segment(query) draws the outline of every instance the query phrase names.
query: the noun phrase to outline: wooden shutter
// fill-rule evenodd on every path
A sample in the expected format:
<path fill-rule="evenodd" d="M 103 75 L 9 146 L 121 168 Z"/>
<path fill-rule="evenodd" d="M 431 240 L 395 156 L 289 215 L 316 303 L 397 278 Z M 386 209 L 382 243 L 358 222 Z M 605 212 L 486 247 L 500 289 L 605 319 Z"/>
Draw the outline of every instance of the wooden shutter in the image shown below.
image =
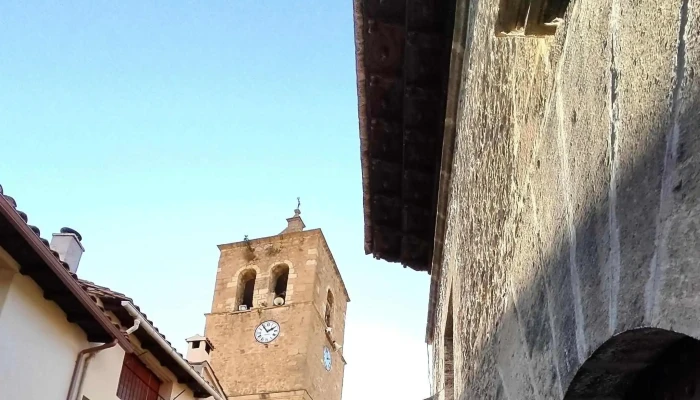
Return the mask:
<path fill-rule="evenodd" d="M 122 400 L 160 400 L 161 398 L 158 393 L 161 383 L 157 376 L 150 371 L 137 357 L 131 354 L 126 354 L 124 360 L 117 392 L 117 397 Z"/>

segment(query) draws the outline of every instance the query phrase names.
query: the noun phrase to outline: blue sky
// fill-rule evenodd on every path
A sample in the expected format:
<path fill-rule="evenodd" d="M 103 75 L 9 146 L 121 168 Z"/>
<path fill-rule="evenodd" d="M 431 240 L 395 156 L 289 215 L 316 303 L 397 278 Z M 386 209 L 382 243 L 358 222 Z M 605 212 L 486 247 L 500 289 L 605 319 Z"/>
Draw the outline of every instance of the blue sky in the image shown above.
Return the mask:
<path fill-rule="evenodd" d="M 306 0 L 228 1 L 4 1 L 0 3 L 0 182 L 47 239 L 62 226 L 72 226 L 82 233 L 86 250 L 78 275 L 130 295 L 180 349 L 184 349 L 184 338 L 203 331 L 205 314 L 210 308 L 218 255 L 217 244 L 279 233 L 301 196 L 303 217 L 307 226 L 323 228 L 351 296 L 344 349 L 347 364 L 343 400 L 402 398 L 422 399 L 428 396 L 428 366 L 424 337 L 429 276 L 364 256 L 361 182 L 351 1 Z"/>

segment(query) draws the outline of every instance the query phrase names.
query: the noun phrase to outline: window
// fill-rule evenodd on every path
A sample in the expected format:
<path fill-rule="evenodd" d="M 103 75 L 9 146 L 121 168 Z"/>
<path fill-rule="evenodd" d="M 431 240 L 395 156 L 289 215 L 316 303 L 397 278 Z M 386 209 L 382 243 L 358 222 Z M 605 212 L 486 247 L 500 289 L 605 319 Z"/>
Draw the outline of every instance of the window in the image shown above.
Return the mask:
<path fill-rule="evenodd" d="M 444 378 L 444 400 L 452 400 L 455 398 L 454 387 L 454 359 L 453 336 L 453 327 L 452 304 L 452 297 L 450 296 L 448 307 L 448 311 L 443 338 L 444 346 L 444 368 L 443 372 Z"/>
<path fill-rule="evenodd" d="M 570 0 L 501 0 L 496 30 L 496 34 L 500 36 L 527 36 L 538 37 L 552 35 L 556 32 L 557 26 L 562 22 L 569 4 Z"/>
<path fill-rule="evenodd" d="M 327 327 L 331 327 L 332 322 L 333 302 L 333 296 L 330 290 L 329 290 L 327 294 L 326 304 L 325 309 L 325 322 Z"/>
<path fill-rule="evenodd" d="M 256 274 L 255 270 L 250 269 L 245 271 L 241 273 L 240 278 L 238 289 L 239 295 L 239 305 L 245 305 L 249 309 L 253 308 L 253 299 L 254 295 Z"/>
<path fill-rule="evenodd" d="M 200 347 L 200 343 L 199 341 L 195 341 L 193 342 L 192 343 L 192 348 L 195 349 Z"/>
<path fill-rule="evenodd" d="M 161 383 L 157 376 L 150 371 L 137 357 L 132 354 L 125 354 L 123 364 L 117 390 L 117 397 L 122 400 L 162 400 L 158 393 Z"/>
<path fill-rule="evenodd" d="M 210 353 L 211 349 L 211 347 L 209 343 L 206 343 L 205 348 L 206 353 Z"/>
<path fill-rule="evenodd" d="M 286 301 L 286 294 L 289 275 L 289 268 L 286 264 L 282 264 L 274 267 L 272 271 L 271 278 L 271 282 L 272 302 L 275 298 L 280 297 Z"/>

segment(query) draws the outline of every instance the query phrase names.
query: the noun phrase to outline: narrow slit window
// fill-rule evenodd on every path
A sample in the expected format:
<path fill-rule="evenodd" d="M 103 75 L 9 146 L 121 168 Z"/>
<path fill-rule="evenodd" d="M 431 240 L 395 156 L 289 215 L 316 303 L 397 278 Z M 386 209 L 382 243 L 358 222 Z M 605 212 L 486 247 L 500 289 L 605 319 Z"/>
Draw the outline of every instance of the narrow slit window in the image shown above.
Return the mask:
<path fill-rule="evenodd" d="M 325 315 L 324 317 L 327 328 L 332 326 L 333 308 L 333 303 L 334 301 L 333 296 L 331 291 L 329 290 L 327 294 L 326 304 L 325 309 Z"/>
<path fill-rule="evenodd" d="M 444 400 L 454 400 L 455 396 L 454 383 L 454 357 L 453 334 L 452 298 L 451 295 L 448 305 L 448 311 L 443 338 L 444 340 L 444 393 L 445 391 Z"/>
<path fill-rule="evenodd" d="M 501 0 L 496 28 L 496 34 L 499 36 L 541 37 L 553 35 L 556 31 L 557 27 L 563 22 L 570 0 Z"/>

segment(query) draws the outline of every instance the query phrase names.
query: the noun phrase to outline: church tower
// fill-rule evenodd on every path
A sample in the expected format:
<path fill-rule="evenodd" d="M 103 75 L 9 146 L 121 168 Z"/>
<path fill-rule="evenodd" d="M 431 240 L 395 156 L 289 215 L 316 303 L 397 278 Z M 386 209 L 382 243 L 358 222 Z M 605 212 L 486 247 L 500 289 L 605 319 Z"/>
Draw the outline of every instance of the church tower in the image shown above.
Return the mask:
<path fill-rule="evenodd" d="M 212 343 L 211 363 L 229 400 L 268 398 L 283 400 L 340 400 L 345 364 L 342 347 L 344 336 L 346 306 L 349 301 L 348 294 L 321 229 L 306 230 L 297 207 L 293 217 L 287 219 L 287 228 L 278 235 L 219 245 L 220 254 L 211 313 L 206 314 L 206 336 Z"/>

